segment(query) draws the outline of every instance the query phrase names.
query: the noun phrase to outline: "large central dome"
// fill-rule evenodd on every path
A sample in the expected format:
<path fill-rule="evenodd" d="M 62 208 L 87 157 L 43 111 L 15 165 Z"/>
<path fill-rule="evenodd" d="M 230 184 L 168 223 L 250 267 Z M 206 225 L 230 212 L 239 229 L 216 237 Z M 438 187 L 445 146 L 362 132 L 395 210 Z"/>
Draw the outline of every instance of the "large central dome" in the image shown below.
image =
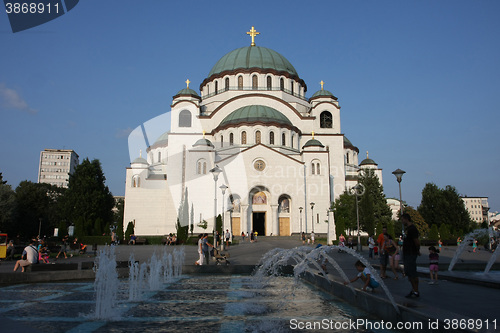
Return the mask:
<path fill-rule="evenodd" d="M 248 69 L 252 68 L 269 69 L 281 72 L 286 72 L 293 76 L 298 76 L 297 72 L 290 62 L 283 56 L 277 52 L 268 48 L 257 46 L 250 46 L 244 47 L 232 51 L 223 56 L 214 66 L 207 77 L 227 71 L 232 71 L 238 69 Z"/>

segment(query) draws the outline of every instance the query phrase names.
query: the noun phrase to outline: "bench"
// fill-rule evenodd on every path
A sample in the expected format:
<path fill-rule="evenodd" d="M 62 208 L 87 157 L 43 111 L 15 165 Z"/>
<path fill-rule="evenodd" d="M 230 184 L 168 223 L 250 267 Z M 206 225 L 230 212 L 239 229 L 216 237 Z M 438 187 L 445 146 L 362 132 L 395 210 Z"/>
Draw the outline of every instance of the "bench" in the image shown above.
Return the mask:
<path fill-rule="evenodd" d="M 224 253 L 214 248 L 214 253 L 213 257 L 216 261 L 216 265 L 221 265 L 224 261 L 226 265 L 229 265 L 230 263 L 228 260 L 229 256 L 230 256 L 228 252 Z"/>

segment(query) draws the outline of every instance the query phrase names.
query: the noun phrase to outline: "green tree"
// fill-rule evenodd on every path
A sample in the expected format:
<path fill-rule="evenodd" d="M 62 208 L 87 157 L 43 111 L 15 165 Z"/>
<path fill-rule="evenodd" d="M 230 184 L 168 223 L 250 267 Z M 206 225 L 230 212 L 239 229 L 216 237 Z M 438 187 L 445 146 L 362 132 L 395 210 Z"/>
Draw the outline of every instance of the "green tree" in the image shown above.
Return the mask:
<path fill-rule="evenodd" d="M 358 182 L 363 185 L 365 192 L 360 198 L 359 205 L 359 212 L 361 229 L 373 235 L 375 226 L 380 222 L 385 225 L 389 225 L 392 218 L 392 213 L 389 207 L 384 193 L 383 192 L 383 187 L 380 182 L 374 171 L 369 169 L 365 169 L 360 174 Z"/>
<path fill-rule="evenodd" d="M 189 225 L 184 225 L 183 227 L 177 218 L 176 230 L 177 238 L 180 244 L 181 243 L 186 243 L 188 236 L 188 231 Z"/>
<path fill-rule="evenodd" d="M 439 226 L 439 235 L 441 240 L 449 240 L 450 238 L 450 234 L 449 230 L 448 225 L 444 224 L 441 224 L 440 228 Z"/>
<path fill-rule="evenodd" d="M 22 238 L 28 238 L 38 236 L 40 227 L 40 236 L 48 235 L 52 234 L 53 228 L 59 224 L 60 219 L 59 217 L 58 200 L 64 189 L 45 183 L 34 183 L 30 181 L 22 181 L 16 189 L 15 194 L 17 215 L 16 224 L 16 231 Z"/>
<path fill-rule="evenodd" d="M 130 237 L 133 233 L 134 235 L 134 224 L 131 220 L 129 223 L 128 221 L 127 227 L 125 233 L 125 240 L 128 242 L 130 239 Z"/>
<path fill-rule="evenodd" d="M 191 236 L 193 235 L 194 227 L 194 207 L 192 203 L 191 207 L 190 220 L 190 225 L 189 229 L 190 229 Z"/>
<path fill-rule="evenodd" d="M 445 189 L 441 189 L 436 185 L 432 183 L 427 183 L 422 191 L 422 198 L 421 203 L 418 208 L 418 211 L 429 225 L 436 224 L 438 227 L 442 224 L 447 224 L 453 229 L 460 229 L 469 230 L 472 222 L 463 202 L 454 186 L 447 185 Z"/>
<path fill-rule="evenodd" d="M 115 205 L 113 215 L 114 215 L 113 219 L 117 224 L 117 231 L 116 229 L 117 236 L 119 240 L 123 240 L 124 238 L 124 200 L 123 198 L 119 198 L 119 199 L 115 201 Z"/>
<path fill-rule="evenodd" d="M 412 222 L 416 227 L 419 232 L 420 236 L 420 237 L 424 237 L 428 234 L 429 230 L 429 226 L 423 218 L 419 212 L 412 207 L 410 206 L 404 208 L 404 212 L 410 215 L 412 220 Z M 398 223 L 400 227 L 402 225 L 400 221 Z M 400 216 L 400 212 L 398 212 L 399 217 Z"/>
<path fill-rule="evenodd" d="M 2 173 L 0 173 L 0 231 L 10 234 L 10 237 L 14 237 L 17 231 L 16 228 L 16 202 L 15 193 L 7 182 L 3 180 Z"/>
<path fill-rule="evenodd" d="M 345 227 L 344 220 L 342 219 L 339 220 L 335 219 L 335 225 L 336 229 L 335 230 L 337 238 L 338 240 L 341 235 L 345 235 Z"/>
<path fill-rule="evenodd" d="M 355 196 L 351 195 L 346 191 L 340 195 L 338 199 L 333 204 L 334 209 L 334 213 L 336 224 L 337 231 L 339 229 L 339 225 L 342 226 L 342 233 L 345 234 L 347 228 L 350 231 L 354 230 L 356 226 L 356 215 L 355 200 Z"/>
<path fill-rule="evenodd" d="M 433 224 L 430 229 L 429 233 L 428 234 L 428 238 L 431 240 L 435 240 L 436 242 L 439 238 L 439 233 L 438 228 L 436 224 Z"/>
<path fill-rule="evenodd" d="M 114 199 L 109 189 L 105 184 L 105 177 L 100 164 L 99 160 L 95 159 L 91 161 L 86 157 L 81 164 L 76 167 L 74 173 L 70 175 L 68 188 L 62 198 L 63 210 L 68 221 L 75 223 L 75 229 L 78 230 L 77 236 L 91 235 L 98 232 L 101 234 L 104 230 L 96 230 L 95 225 L 98 218 L 102 221 L 100 226 L 113 223 L 113 214 L 112 210 L 115 204 Z M 79 223 L 77 229 L 75 221 Z"/>

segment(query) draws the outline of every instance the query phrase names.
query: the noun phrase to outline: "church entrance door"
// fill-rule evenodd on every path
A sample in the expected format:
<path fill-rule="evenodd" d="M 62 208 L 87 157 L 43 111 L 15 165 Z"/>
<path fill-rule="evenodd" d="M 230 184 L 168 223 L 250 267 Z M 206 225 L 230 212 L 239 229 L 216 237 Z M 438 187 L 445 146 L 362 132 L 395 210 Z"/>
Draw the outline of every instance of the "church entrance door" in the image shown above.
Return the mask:
<path fill-rule="evenodd" d="M 252 218 L 253 216 L 253 226 L 252 231 L 257 232 L 259 236 L 264 236 L 266 235 L 265 230 L 266 212 L 256 213 L 254 212 Z"/>

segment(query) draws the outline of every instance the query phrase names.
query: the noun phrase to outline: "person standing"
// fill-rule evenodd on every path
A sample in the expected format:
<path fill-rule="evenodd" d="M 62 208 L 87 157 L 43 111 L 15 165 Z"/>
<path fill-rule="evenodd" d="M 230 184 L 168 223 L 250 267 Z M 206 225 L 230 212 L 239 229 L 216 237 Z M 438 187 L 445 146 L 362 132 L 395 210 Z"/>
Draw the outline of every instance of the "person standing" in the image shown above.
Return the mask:
<path fill-rule="evenodd" d="M 66 254 L 69 239 L 69 235 L 66 235 L 62 240 L 62 244 L 59 252 L 56 257 L 57 260 L 59 256 L 62 252 L 64 255 L 65 259 L 67 259 L 67 252 Z"/>
<path fill-rule="evenodd" d="M 226 244 L 226 248 L 230 247 L 229 246 L 229 242 L 231 238 L 231 234 L 229 230 L 227 229 L 226 228 L 225 238 Z"/>
<path fill-rule="evenodd" d="M 198 239 L 197 245 L 198 249 L 199 258 L 195 263 L 195 265 L 203 265 L 204 257 L 202 247 L 203 234 L 199 234 Z"/>
<path fill-rule="evenodd" d="M 430 277 L 431 281 L 427 284 L 433 285 L 438 284 L 438 273 L 439 267 L 438 269 L 439 260 L 439 256 L 434 246 L 431 246 L 428 248 L 429 252 L 429 265 Z"/>
<path fill-rule="evenodd" d="M 412 222 L 411 217 L 409 214 L 406 213 L 402 215 L 401 220 L 405 227 L 406 232 L 403 243 L 403 254 L 404 270 L 410 282 L 412 289 L 409 294 L 404 297 L 409 298 L 417 298 L 420 296 L 419 289 L 419 281 L 417 271 L 416 259 L 420 254 L 420 245 L 419 234 L 418 230 Z"/>
<path fill-rule="evenodd" d="M 373 259 L 374 258 L 373 255 L 375 244 L 375 242 L 373 238 L 373 235 L 370 235 L 368 240 L 369 254 L 369 258 Z"/>
<path fill-rule="evenodd" d="M 209 247 L 215 248 L 214 247 L 214 245 L 210 244 L 208 241 L 208 233 L 206 233 L 203 235 L 202 246 L 202 250 L 205 260 L 204 259 L 204 264 L 209 265 L 209 255 L 210 255 L 209 251 Z"/>
<path fill-rule="evenodd" d="M 388 255 L 386 251 L 385 250 L 385 234 L 387 234 L 387 228 L 385 225 L 382 230 L 382 233 L 378 236 L 377 240 L 378 246 L 380 265 L 380 275 L 382 279 L 383 279 L 387 278 L 386 274 L 386 270 L 388 261 Z"/>
<path fill-rule="evenodd" d="M 311 243 L 314 244 L 315 242 L 315 234 L 313 230 L 310 235 Z"/>

